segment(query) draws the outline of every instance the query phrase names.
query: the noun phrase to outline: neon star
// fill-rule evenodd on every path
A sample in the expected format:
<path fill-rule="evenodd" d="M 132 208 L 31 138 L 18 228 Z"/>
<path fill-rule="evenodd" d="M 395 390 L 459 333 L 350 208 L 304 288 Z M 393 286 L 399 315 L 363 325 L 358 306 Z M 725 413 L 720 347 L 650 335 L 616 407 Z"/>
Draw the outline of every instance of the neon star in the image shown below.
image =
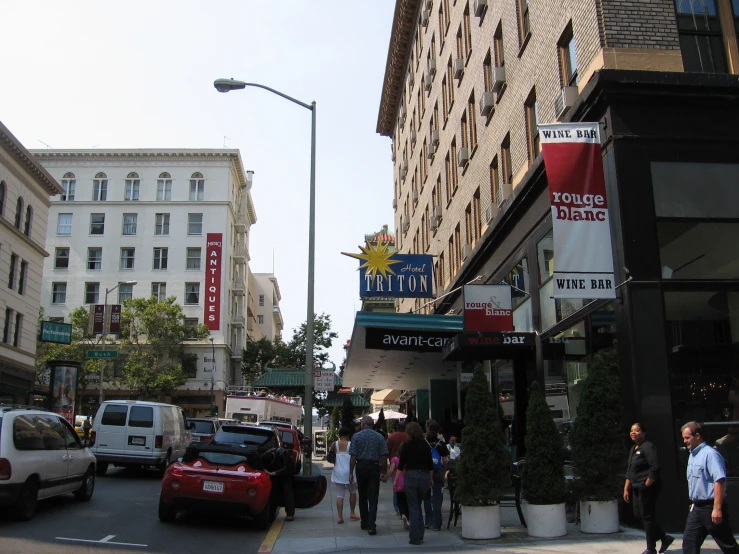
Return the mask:
<path fill-rule="evenodd" d="M 380 242 L 374 246 L 368 243 L 366 246 L 359 246 L 363 253 L 359 254 L 342 252 L 341 254 L 364 261 L 360 268 L 366 268 L 367 273 L 371 275 L 373 279 L 380 273 L 383 277 L 387 278 L 388 274 L 395 274 L 390 266 L 394 264 L 401 263 L 401 261 L 392 259 L 394 252 L 388 252 L 389 242 Z"/>

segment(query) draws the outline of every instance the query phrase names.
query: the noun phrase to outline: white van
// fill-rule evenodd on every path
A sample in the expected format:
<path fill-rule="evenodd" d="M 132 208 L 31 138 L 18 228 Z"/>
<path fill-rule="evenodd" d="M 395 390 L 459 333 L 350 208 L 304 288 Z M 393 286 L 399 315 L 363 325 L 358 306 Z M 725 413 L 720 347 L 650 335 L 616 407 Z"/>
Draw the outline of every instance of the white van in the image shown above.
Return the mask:
<path fill-rule="evenodd" d="M 104 402 L 99 408 L 95 417 L 92 430 L 92 450 L 97 460 L 97 474 L 103 476 L 107 470 L 109 464 L 127 467 L 156 466 L 163 474 L 170 463 L 182 457 L 191 439 L 190 433 L 187 429 L 182 409 L 177 406 L 153 402 L 118 400 Z"/>

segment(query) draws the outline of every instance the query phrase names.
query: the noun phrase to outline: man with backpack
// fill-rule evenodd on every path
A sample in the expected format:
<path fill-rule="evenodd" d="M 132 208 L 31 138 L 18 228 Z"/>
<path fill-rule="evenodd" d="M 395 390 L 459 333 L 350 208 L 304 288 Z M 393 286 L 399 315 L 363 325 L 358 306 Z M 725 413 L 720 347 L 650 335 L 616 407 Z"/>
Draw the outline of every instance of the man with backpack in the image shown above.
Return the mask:
<path fill-rule="evenodd" d="M 435 420 L 428 420 L 426 423 L 426 439 L 431 447 L 431 451 L 433 464 L 433 485 L 429 490 L 428 497 L 424 500 L 425 520 L 425 527 L 437 531 L 441 531 L 442 521 L 442 509 L 444 476 L 446 472 L 449 455 L 449 451 L 443 440 L 439 440 L 438 436 L 441 430 L 440 426 Z"/>

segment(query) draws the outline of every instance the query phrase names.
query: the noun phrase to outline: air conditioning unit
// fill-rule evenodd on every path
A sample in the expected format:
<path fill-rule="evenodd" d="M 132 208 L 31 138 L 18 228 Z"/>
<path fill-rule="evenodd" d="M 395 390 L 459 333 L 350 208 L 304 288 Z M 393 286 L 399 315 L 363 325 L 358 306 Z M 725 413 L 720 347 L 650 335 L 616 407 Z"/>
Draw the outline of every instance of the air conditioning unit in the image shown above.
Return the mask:
<path fill-rule="evenodd" d="M 558 120 L 562 119 L 574 104 L 578 95 L 578 88 L 573 86 L 566 86 L 562 88 L 560 93 L 555 100 L 555 115 Z"/>
<path fill-rule="evenodd" d="M 393 205 L 393 210 L 397 210 L 397 200 L 395 197 L 393 200 L 392 207 Z"/>
<path fill-rule="evenodd" d="M 442 217 L 442 210 L 441 206 L 434 206 L 433 208 L 432 215 L 432 219 L 437 219 L 435 220 L 440 221 Z"/>
<path fill-rule="evenodd" d="M 512 187 L 511 183 L 499 183 L 497 191 L 497 200 L 498 206 L 501 206 L 505 200 L 507 200 L 510 196 L 512 191 Z"/>
<path fill-rule="evenodd" d="M 430 160 L 434 157 L 436 151 L 436 147 L 432 144 L 428 144 L 430 145 L 427 145 L 427 155 Z"/>
<path fill-rule="evenodd" d="M 413 144 L 415 144 L 417 135 L 417 133 L 415 129 L 411 129 L 410 134 L 410 139 Z"/>
<path fill-rule="evenodd" d="M 491 73 L 492 91 L 496 93 L 499 93 L 506 81 L 506 74 L 504 66 L 494 66 Z"/>
<path fill-rule="evenodd" d="M 440 137 L 438 128 L 431 131 L 430 136 L 430 144 L 434 146 L 434 147 L 438 146 Z"/>
<path fill-rule="evenodd" d="M 400 171 L 399 171 L 401 179 L 403 179 L 406 177 L 408 169 L 408 163 L 405 159 L 401 161 L 400 166 Z"/>
<path fill-rule="evenodd" d="M 464 73 L 465 65 L 464 59 L 460 58 L 456 58 L 453 63 L 453 74 L 455 79 L 461 79 Z"/>
<path fill-rule="evenodd" d="M 409 85 L 412 89 L 415 83 L 414 78 L 414 72 L 409 70 L 408 77 Z"/>
<path fill-rule="evenodd" d="M 481 94 L 479 105 L 481 115 L 486 116 L 490 115 L 494 109 L 494 93 L 491 91 L 486 91 Z"/>
<path fill-rule="evenodd" d="M 460 147 L 457 152 L 457 160 L 458 166 L 462 167 L 466 165 L 469 161 L 469 149 L 466 147 Z"/>
<path fill-rule="evenodd" d="M 425 27 L 427 27 L 429 23 L 430 15 L 430 10 L 428 9 L 424 9 L 421 13 L 421 25 Z"/>
<path fill-rule="evenodd" d="M 410 227 L 410 222 L 406 220 L 406 221 L 403 222 L 402 227 L 404 233 L 407 233 Z"/>
<path fill-rule="evenodd" d="M 436 58 L 432 58 L 428 60 L 427 67 L 427 74 L 432 77 L 435 76 L 436 70 Z"/>
<path fill-rule="evenodd" d="M 486 9 L 488 4 L 487 0 L 475 0 L 474 3 L 474 13 L 476 17 L 481 17 L 484 13 Z"/>
<path fill-rule="evenodd" d="M 419 194 L 418 191 L 412 191 L 411 197 L 414 205 L 418 203 L 419 198 Z"/>
<path fill-rule="evenodd" d="M 429 223 L 431 232 L 435 232 L 438 228 L 439 222 L 439 220 L 435 218 L 431 218 Z"/>
<path fill-rule="evenodd" d="M 497 216 L 499 209 L 498 205 L 494 203 L 491 203 L 486 210 L 485 215 L 486 213 L 486 222 L 489 223 L 493 218 Z"/>
<path fill-rule="evenodd" d="M 465 244 L 462 249 L 461 252 L 461 259 L 464 260 L 468 258 L 471 255 L 472 251 L 472 245 L 468 244 Z"/>

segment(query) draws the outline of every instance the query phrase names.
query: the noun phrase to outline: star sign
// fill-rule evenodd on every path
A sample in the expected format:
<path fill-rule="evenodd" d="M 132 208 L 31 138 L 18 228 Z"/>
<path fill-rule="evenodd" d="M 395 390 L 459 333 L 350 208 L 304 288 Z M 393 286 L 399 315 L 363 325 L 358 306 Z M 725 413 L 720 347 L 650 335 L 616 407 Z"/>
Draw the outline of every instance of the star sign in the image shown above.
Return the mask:
<path fill-rule="evenodd" d="M 401 260 L 395 260 L 391 258 L 396 252 L 388 252 L 389 242 L 378 242 L 375 246 L 368 243 L 364 246 L 358 246 L 363 253 L 359 254 L 342 252 L 342 254 L 351 257 L 364 261 L 360 268 L 366 268 L 366 270 L 374 279 L 379 272 L 386 279 L 388 274 L 395 274 L 390 266 L 394 264 L 401 263 Z"/>

